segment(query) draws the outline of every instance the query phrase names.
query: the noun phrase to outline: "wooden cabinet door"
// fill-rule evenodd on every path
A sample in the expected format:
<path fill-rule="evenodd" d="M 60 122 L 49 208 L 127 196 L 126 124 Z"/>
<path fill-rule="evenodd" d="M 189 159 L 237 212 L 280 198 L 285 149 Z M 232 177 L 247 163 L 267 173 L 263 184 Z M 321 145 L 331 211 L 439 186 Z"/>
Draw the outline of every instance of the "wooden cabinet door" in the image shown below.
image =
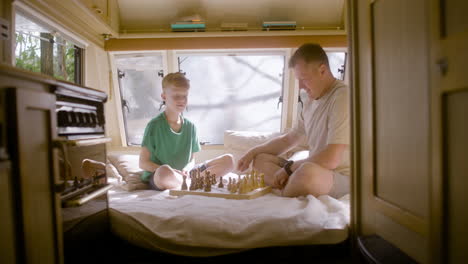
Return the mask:
<path fill-rule="evenodd" d="M 55 95 L 42 92 L 24 89 L 8 88 L 7 93 L 9 104 L 7 108 L 9 129 L 8 136 L 8 146 L 12 161 L 12 174 L 15 196 L 19 211 L 17 222 L 21 230 L 18 238 L 21 242 L 19 256 L 21 263 L 62 263 L 61 248 L 61 236 L 58 210 L 59 206 L 59 198 L 54 189 L 54 172 L 52 141 L 55 134 L 56 121 L 55 110 Z"/>
<path fill-rule="evenodd" d="M 468 222 L 468 212 L 466 208 L 466 201 L 468 186 L 468 76 L 467 72 L 468 52 L 468 1 L 464 0 L 435 0 L 440 20 L 440 30 L 436 40 L 438 44 L 437 62 L 440 79 L 440 85 L 439 89 L 443 94 L 442 118 L 444 126 L 443 146 L 444 150 L 443 156 L 444 162 L 441 184 L 444 190 L 442 207 L 443 211 L 442 217 L 443 231 L 440 245 L 444 250 L 442 257 L 442 263 L 464 263 L 468 257 L 468 230 L 466 226 Z"/>
<path fill-rule="evenodd" d="M 352 36 L 355 79 L 353 83 L 354 98 L 354 126 L 357 132 L 354 139 L 355 151 L 354 221 L 358 236 L 376 235 L 398 248 L 419 263 L 429 263 L 429 235 L 431 164 L 431 133 L 432 121 L 430 70 L 430 48 L 429 3 L 424 0 L 365 0 L 367 1 L 351 1 L 353 28 L 351 32 Z"/>

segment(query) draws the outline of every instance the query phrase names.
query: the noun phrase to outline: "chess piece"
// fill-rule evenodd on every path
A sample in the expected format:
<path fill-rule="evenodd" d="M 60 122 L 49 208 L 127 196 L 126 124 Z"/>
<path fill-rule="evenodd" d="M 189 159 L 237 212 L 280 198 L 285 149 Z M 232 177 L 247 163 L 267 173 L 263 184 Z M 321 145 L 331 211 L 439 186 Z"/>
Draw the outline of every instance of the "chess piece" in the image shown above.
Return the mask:
<path fill-rule="evenodd" d="M 215 185 L 216 183 L 216 174 L 213 174 L 212 177 L 212 182 L 211 180 L 212 185 Z"/>
<path fill-rule="evenodd" d="M 204 191 L 207 192 L 211 192 L 211 183 L 209 179 L 211 177 L 207 176 L 205 178 L 205 182 Z"/>
<path fill-rule="evenodd" d="M 224 188 L 222 176 L 221 175 L 220 180 L 218 186 L 218 188 Z"/>
<path fill-rule="evenodd" d="M 207 183 L 211 184 L 211 172 L 207 170 L 205 173 L 205 178 L 204 176 L 205 181 L 205 185 Z"/>
<path fill-rule="evenodd" d="M 227 189 L 230 193 L 232 189 L 232 179 L 230 176 L 228 182 L 227 187 Z"/>
<path fill-rule="evenodd" d="M 187 186 L 186 180 L 187 176 L 183 175 L 183 180 L 181 188 L 181 190 L 187 190 L 188 187 Z"/>
<path fill-rule="evenodd" d="M 195 186 L 196 180 L 195 178 L 192 174 L 190 177 L 191 181 L 190 183 L 189 190 L 191 191 L 195 190 L 195 188 L 196 184 Z"/>
<path fill-rule="evenodd" d="M 265 187 L 264 174 L 265 173 L 261 173 L 260 176 L 260 187 L 263 187 L 261 188 Z"/>

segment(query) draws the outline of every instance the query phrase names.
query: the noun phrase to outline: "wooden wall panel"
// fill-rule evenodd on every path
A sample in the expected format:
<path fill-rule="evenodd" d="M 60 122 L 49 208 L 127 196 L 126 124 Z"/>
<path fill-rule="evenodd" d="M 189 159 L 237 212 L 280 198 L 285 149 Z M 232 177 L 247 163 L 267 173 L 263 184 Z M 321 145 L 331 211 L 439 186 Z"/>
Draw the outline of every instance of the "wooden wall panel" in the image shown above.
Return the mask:
<path fill-rule="evenodd" d="M 426 13 L 420 0 L 415 1 L 395 0 L 379 0 L 373 4 L 374 75 L 375 109 L 375 153 L 376 157 L 375 192 L 378 197 L 418 216 L 424 218 L 428 216 L 428 202 L 429 158 L 430 110 L 429 106 L 428 67 L 428 49 L 426 23 Z"/>

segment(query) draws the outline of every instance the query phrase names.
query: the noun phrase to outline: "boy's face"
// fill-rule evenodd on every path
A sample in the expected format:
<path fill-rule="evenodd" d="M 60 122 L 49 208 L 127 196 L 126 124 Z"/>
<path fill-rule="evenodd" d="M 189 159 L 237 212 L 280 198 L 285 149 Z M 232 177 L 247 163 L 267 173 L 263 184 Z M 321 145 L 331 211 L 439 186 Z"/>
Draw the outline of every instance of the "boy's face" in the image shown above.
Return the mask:
<path fill-rule="evenodd" d="M 162 99 L 166 101 L 166 107 L 171 110 L 180 113 L 184 111 L 187 105 L 189 88 L 187 87 L 179 87 L 172 85 L 171 85 L 163 89 L 163 93 L 161 95 Z"/>
<path fill-rule="evenodd" d="M 299 60 L 293 69 L 296 77 L 299 82 L 299 89 L 303 89 L 307 92 L 309 99 L 315 99 L 319 97 L 323 89 L 322 81 L 324 76 L 325 65 L 317 63 L 318 62 L 307 63 L 303 60 Z"/>

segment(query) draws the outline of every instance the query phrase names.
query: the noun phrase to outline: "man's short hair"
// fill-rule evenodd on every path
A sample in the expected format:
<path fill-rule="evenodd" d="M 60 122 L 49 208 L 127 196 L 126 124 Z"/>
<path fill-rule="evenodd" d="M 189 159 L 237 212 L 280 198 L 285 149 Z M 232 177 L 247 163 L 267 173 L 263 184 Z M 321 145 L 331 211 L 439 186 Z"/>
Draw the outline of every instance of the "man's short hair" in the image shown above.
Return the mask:
<path fill-rule="evenodd" d="M 189 88 L 190 86 L 190 81 L 186 78 L 184 74 L 179 72 L 175 72 L 177 73 L 170 73 L 165 76 L 162 81 L 162 88 L 165 89 L 172 85 L 173 86 L 178 87 L 182 87 Z"/>
<path fill-rule="evenodd" d="M 292 56 L 289 61 L 289 67 L 291 68 L 293 67 L 301 60 L 308 64 L 312 62 L 318 62 L 322 64 L 324 64 L 328 67 L 329 67 L 329 63 L 327 54 L 326 53 L 320 45 L 312 43 L 306 43 L 301 46 L 296 50 Z"/>

